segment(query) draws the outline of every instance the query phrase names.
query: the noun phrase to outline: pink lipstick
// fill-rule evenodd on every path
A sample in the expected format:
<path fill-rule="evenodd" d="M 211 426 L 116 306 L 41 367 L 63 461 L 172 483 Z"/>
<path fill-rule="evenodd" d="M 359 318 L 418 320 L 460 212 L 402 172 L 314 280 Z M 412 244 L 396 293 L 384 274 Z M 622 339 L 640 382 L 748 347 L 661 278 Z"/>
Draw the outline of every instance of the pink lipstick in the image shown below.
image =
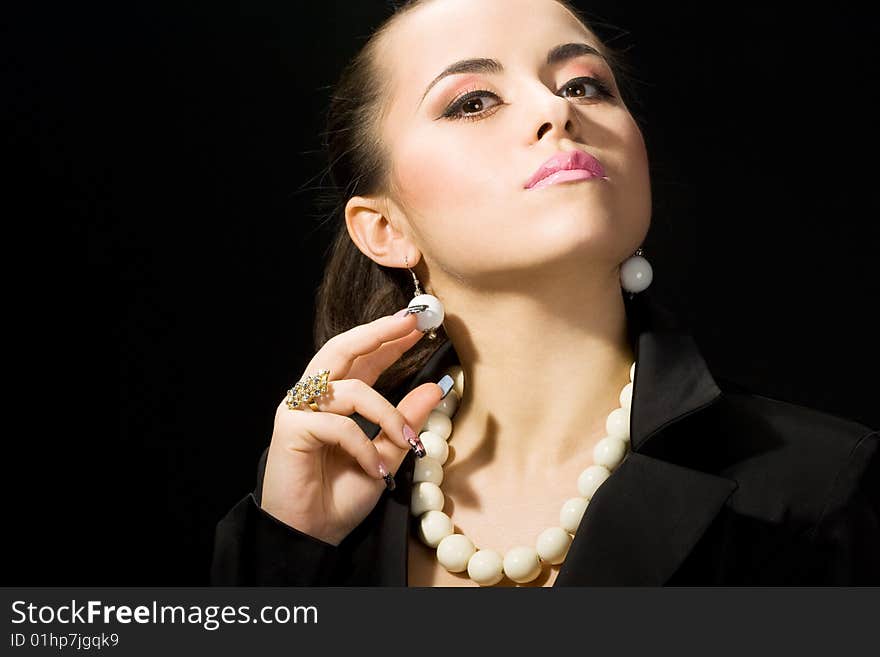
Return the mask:
<path fill-rule="evenodd" d="M 582 150 L 566 152 L 560 151 L 543 163 L 527 181 L 524 186 L 527 189 L 534 189 L 562 182 L 595 178 L 607 179 L 603 166 L 595 157 Z"/>

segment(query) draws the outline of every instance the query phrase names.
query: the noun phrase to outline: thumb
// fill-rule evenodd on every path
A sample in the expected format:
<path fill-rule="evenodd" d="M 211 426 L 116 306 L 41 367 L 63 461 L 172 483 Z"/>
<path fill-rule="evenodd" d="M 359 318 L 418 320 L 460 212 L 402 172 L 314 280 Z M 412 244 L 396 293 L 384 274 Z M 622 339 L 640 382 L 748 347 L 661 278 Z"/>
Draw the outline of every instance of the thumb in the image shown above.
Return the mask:
<path fill-rule="evenodd" d="M 403 416 L 406 422 L 417 435 L 430 414 L 440 402 L 443 397 L 443 390 L 437 383 L 429 382 L 416 387 L 404 396 L 397 405 L 397 409 Z M 375 437 L 373 441 L 386 463 L 395 473 L 406 456 L 409 450 L 402 449 L 395 443 L 388 438 L 383 430 Z"/>
<path fill-rule="evenodd" d="M 436 383 L 430 382 L 421 385 L 410 391 L 400 402 L 397 407 L 407 420 L 408 424 L 418 433 L 430 414 L 440 402 L 445 394 L 442 387 Z"/>

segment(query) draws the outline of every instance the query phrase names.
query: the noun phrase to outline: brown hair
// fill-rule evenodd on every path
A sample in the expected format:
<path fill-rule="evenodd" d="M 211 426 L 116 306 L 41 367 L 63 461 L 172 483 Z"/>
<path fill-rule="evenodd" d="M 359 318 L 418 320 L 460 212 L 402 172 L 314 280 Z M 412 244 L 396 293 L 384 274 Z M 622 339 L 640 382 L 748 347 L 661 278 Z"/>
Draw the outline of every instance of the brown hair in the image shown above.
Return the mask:
<path fill-rule="evenodd" d="M 391 163 L 389 154 L 378 137 L 390 80 L 379 69 L 379 52 L 383 37 L 407 14 L 431 0 L 408 0 L 394 3 L 393 13 L 383 21 L 341 73 L 330 100 L 323 142 L 329 161 L 327 173 L 333 186 L 318 202 L 331 206 L 327 219 L 335 224 L 335 234 L 329 246 L 324 276 L 316 294 L 316 311 L 313 332 L 315 350 L 320 349 L 332 336 L 394 312 L 408 304 L 414 293 L 413 277 L 407 269 L 380 265 L 361 252 L 349 235 L 344 216 L 344 208 L 349 198 L 356 195 L 373 195 L 389 188 Z M 423 338 L 380 376 L 373 388 L 386 396 L 421 368 L 427 360 L 448 338 L 442 326 L 436 330 L 436 339 Z M 601 49 L 612 68 L 619 88 L 625 96 L 630 80 L 621 51 L 600 42 Z M 554 0 L 570 11 L 593 34 L 582 12 L 565 0 Z M 412 267 L 421 281 L 416 265 Z"/>

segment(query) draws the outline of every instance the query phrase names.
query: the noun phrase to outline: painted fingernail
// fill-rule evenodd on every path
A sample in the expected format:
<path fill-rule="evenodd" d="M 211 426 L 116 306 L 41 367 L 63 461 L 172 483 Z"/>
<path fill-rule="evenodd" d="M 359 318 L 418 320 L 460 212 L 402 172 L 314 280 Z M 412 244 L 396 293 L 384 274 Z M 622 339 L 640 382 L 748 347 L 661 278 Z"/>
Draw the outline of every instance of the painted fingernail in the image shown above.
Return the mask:
<path fill-rule="evenodd" d="M 392 491 L 397 487 L 392 474 L 388 472 L 384 464 L 380 461 L 379 467 L 379 471 L 381 475 L 385 481 L 385 485 L 387 490 Z"/>
<path fill-rule="evenodd" d="M 403 430 L 404 436 L 411 446 L 413 450 L 419 458 L 423 458 L 427 454 L 424 446 L 412 428 L 405 424 L 404 423 Z"/>
<path fill-rule="evenodd" d="M 449 392 L 452 388 L 454 383 L 453 378 L 449 374 L 445 374 L 437 383 L 441 388 L 443 392 L 441 399 L 446 397 Z"/>
<path fill-rule="evenodd" d="M 409 310 L 409 307 L 405 307 L 407 308 L 403 308 L 395 313 L 394 313 L 393 317 L 398 318 L 396 317 L 401 317 L 406 316 Z"/>

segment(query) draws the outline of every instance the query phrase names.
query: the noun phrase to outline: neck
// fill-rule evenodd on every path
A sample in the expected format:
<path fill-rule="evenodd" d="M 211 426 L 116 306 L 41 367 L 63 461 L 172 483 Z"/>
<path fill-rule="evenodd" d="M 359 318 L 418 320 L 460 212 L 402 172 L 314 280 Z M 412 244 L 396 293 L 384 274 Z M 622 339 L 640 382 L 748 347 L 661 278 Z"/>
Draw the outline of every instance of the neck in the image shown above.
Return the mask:
<path fill-rule="evenodd" d="M 465 376 L 465 394 L 454 420 L 456 458 L 476 458 L 515 478 L 534 473 L 551 473 L 568 463 L 592 464 L 592 448 L 605 434 L 606 415 L 619 406 L 619 392 L 628 382 L 634 354 L 628 338 L 626 312 L 619 280 L 619 268 L 608 271 L 570 277 L 571 285 L 559 284 L 566 278 L 556 274 L 544 282 L 533 276 L 520 284 L 481 290 L 457 285 L 443 285 L 441 296 L 447 311 L 444 326 L 459 357 Z"/>

